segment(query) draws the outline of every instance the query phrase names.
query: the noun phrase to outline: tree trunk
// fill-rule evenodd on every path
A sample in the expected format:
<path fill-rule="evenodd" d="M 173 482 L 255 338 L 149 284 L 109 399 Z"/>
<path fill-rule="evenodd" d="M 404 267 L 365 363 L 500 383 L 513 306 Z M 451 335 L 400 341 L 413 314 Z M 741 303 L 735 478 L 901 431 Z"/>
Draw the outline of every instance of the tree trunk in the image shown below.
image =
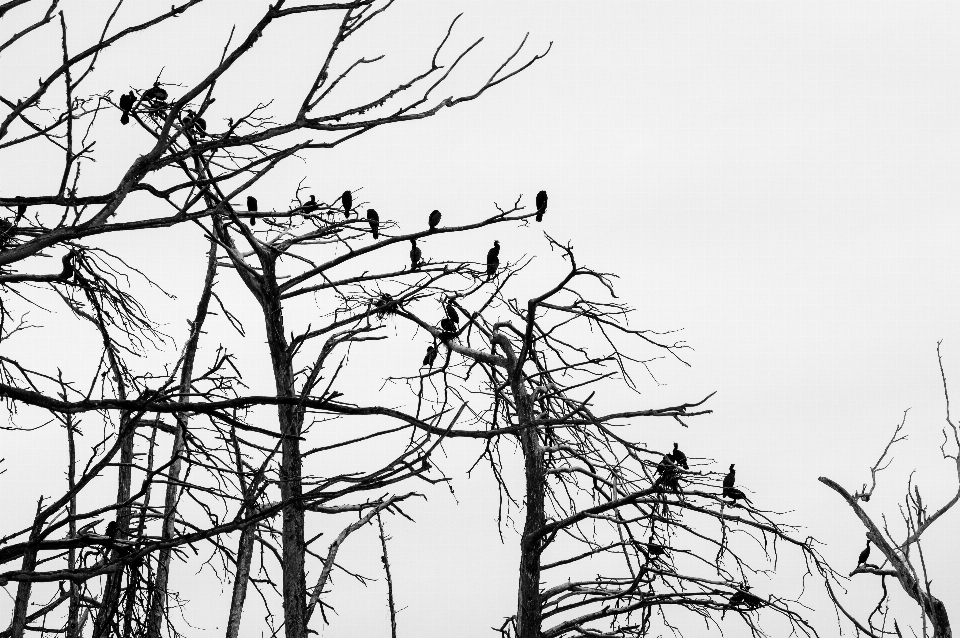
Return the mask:
<path fill-rule="evenodd" d="M 226 634 L 226 638 L 238 638 L 241 619 L 247 588 L 256 530 L 256 524 L 251 524 L 242 529 L 237 555 L 236 573 L 233 586 L 233 591 Z M 253 513 L 247 507 L 247 514 Z"/>

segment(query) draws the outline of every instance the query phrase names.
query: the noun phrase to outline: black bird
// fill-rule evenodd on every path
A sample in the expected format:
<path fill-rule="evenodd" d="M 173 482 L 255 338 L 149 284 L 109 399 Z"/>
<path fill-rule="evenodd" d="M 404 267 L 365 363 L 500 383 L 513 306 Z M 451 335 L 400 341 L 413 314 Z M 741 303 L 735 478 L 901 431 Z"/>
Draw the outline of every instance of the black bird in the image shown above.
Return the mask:
<path fill-rule="evenodd" d="M 438 352 L 436 345 L 428 346 L 422 365 L 432 367 L 436 359 Z"/>
<path fill-rule="evenodd" d="M 19 203 L 17 207 L 17 217 L 21 217 L 26 214 L 25 213 L 27 209 L 27 205 L 23 203 Z"/>
<path fill-rule="evenodd" d="M 735 505 L 737 500 L 744 500 L 748 503 L 753 503 L 740 489 L 733 487 L 728 488 L 724 488 L 723 493 L 724 497 L 732 499 Z"/>
<path fill-rule="evenodd" d="M 126 125 L 129 121 L 129 114 L 136 100 L 135 96 L 132 90 L 129 93 L 121 95 L 119 99 L 119 105 L 122 110 L 121 124 Z"/>
<path fill-rule="evenodd" d="M 379 216 L 377 212 L 373 209 L 368 209 L 366 216 L 372 232 L 374 240 L 378 240 L 379 236 L 379 232 L 378 228 L 379 224 Z"/>
<path fill-rule="evenodd" d="M 870 542 L 868 538 L 867 544 L 864 550 L 859 554 L 857 566 L 867 563 L 865 562 L 868 560 L 871 548 L 870 547 Z"/>
<path fill-rule="evenodd" d="M 422 257 L 422 253 L 421 249 L 417 246 L 416 239 L 410 239 L 412 247 L 410 251 L 411 267 L 412 270 L 416 270 L 420 268 Z"/>
<path fill-rule="evenodd" d="M 440 328 L 445 332 L 456 332 L 457 327 L 453 320 L 448 317 L 444 317 L 440 322 Z"/>
<path fill-rule="evenodd" d="M 115 520 L 109 522 L 106 529 L 105 535 L 111 538 L 116 538 L 118 530 L 117 522 Z"/>
<path fill-rule="evenodd" d="M 345 217 L 349 217 L 352 209 L 352 194 L 350 190 L 347 190 L 343 192 L 341 199 L 343 205 Z"/>
<path fill-rule="evenodd" d="M 16 224 L 7 219 L 0 219 L 0 251 L 6 247 L 8 239 L 12 236 L 12 231 Z"/>
<path fill-rule="evenodd" d="M 206 123 L 204 119 L 200 117 L 193 111 L 188 109 L 184 111 L 183 122 L 187 132 L 195 132 L 200 138 L 206 134 Z"/>
<path fill-rule="evenodd" d="M 157 84 L 155 83 L 153 87 L 144 92 L 142 96 L 142 100 L 148 100 L 154 102 L 164 102 L 168 97 L 168 92 Z"/>
<path fill-rule="evenodd" d="M 62 270 L 59 276 L 60 281 L 68 281 L 73 275 L 75 271 L 75 268 L 72 260 L 76 254 L 76 250 L 70 250 L 62 259 Z"/>
<path fill-rule="evenodd" d="M 319 209 L 319 204 L 316 202 L 315 195 L 310 195 L 309 201 L 303 204 L 301 207 L 302 212 L 305 213 L 313 212 Z"/>
<path fill-rule="evenodd" d="M 656 539 L 652 534 L 647 544 L 647 550 L 650 555 L 655 557 L 665 555 L 667 552 L 667 548 L 655 542 Z"/>
<path fill-rule="evenodd" d="M 677 475 L 675 462 L 671 456 L 667 453 L 662 459 L 658 465 L 657 470 L 660 475 L 654 483 L 654 487 L 660 487 L 677 491 L 679 490 L 679 479 Z"/>
<path fill-rule="evenodd" d="M 446 313 L 448 318 L 452 321 L 455 326 L 458 326 L 460 322 L 460 317 L 453 305 L 453 299 L 450 299 L 446 306 Z"/>
<path fill-rule="evenodd" d="M 487 273 L 488 277 L 493 277 L 499 267 L 499 259 L 500 245 L 499 241 L 495 241 L 493 247 L 487 252 Z"/>
<path fill-rule="evenodd" d="M 382 293 L 373 306 L 377 309 L 377 318 L 382 319 L 388 314 L 396 310 L 398 305 L 392 296 L 387 293 Z"/>
<path fill-rule="evenodd" d="M 672 454 L 672 458 L 675 463 L 685 469 L 689 469 L 687 458 L 683 452 L 679 450 L 678 445 L 675 441 L 674 446 Z"/>
<path fill-rule="evenodd" d="M 542 222 L 543 215 L 546 211 L 548 198 L 546 191 L 542 190 L 536 195 L 536 200 L 537 214 L 535 218 L 537 222 Z"/>
<path fill-rule="evenodd" d="M 247 196 L 247 207 L 248 211 L 254 213 L 258 212 L 258 203 L 255 197 L 251 196 Z M 251 215 L 250 220 L 250 225 L 253 226 L 256 224 L 256 217 Z"/>
<path fill-rule="evenodd" d="M 723 485 L 724 489 L 732 488 L 735 484 L 735 470 L 734 468 L 735 464 L 731 464 L 729 468 L 729 472 L 725 477 L 723 481 Z"/>
<path fill-rule="evenodd" d="M 433 210 L 429 216 L 428 222 L 430 231 L 433 232 L 439 224 L 441 219 L 441 213 L 437 210 Z"/>
<path fill-rule="evenodd" d="M 760 598 L 752 594 L 749 591 L 739 590 L 730 597 L 729 602 L 729 607 L 745 607 L 749 609 L 755 609 L 763 606 L 768 603 Z M 746 586 L 746 590 L 750 590 L 750 586 Z"/>

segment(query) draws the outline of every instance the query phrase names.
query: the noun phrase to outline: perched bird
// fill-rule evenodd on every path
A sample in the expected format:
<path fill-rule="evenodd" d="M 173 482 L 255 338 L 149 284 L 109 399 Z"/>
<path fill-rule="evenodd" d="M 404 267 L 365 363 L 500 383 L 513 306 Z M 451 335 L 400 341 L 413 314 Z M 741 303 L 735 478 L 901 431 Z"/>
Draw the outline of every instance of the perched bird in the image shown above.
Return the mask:
<path fill-rule="evenodd" d="M 412 270 L 416 270 L 420 268 L 421 263 L 422 259 L 422 251 L 417 245 L 416 239 L 410 239 L 412 247 L 410 251 L 411 267 Z"/>
<path fill-rule="evenodd" d="M 205 120 L 197 115 L 194 111 L 188 109 L 184 111 L 184 115 L 182 119 L 186 130 L 194 133 L 201 137 L 206 134 L 206 124 Z"/>
<path fill-rule="evenodd" d="M 109 522 L 106 529 L 105 535 L 111 538 L 115 538 L 117 536 L 118 528 L 117 522 L 115 520 Z"/>
<path fill-rule="evenodd" d="M 388 314 L 396 310 L 398 306 L 398 304 L 390 294 L 386 293 L 382 293 L 373 306 L 377 309 L 377 317 L 383 319 Z"/>
<path fill-rule="evenodd" d="M 687 458 L 683 452 L 679 450 L 678 445 L 675 441 L 674 446 L 672 454 L 672 458 L 675 463 L 679 466 L 685 469 L 689 469 Z"/>
<path fill-rule="evenodd" d="M 436 359 L 438 352 L 436 345 L 428 346 L 422 365 L 432 367 Z"/>
<path fill-rule="evenodd" d="M 499 241 L 494 241 L 494 246 L 487 252 L 487 273 L 488 277 L 493 277 L 499 267 L 499 259 L 500 245 Z"/>
<path fill-rule="evenodd" d="M 316 201 L 315 196 L 311 194 L 308 202 L 304 203 L 301 207 L 302 212 L 305 213 L 313 212 L 319 209 L 319 205 Z"/>
<path fill-rule="evenodd" d="M 542 222 L 543 215 L 546 211 L 548 198 L 546 191 L 542 190 L 536 195 L 536 202 L 537 214 L 535 218 L 537 222 Z"/>
<path fill-rule="evenodd" d="M 441 219 L 441 213 L 437 210 L 433 210 L 430 214 L 428 220 L 429 228 L 432 233 L 439 224 Z"/>
<path fill-rule="evenodd" d="M 132 90 L 129 93 L 121 95 L 119 99 L 119 105 L 122 110 L 121 124 L 125 125 L 128 124 L 130 112 L 136 100 L 135 96 Z"/>
<path fill-rule="evenodd" d="M 731 488 L 735 485 L 735 470 L 734 468 L 735 464 L 731 464 L 729 468 L 729 472 L 725 477 L 723 481 L 723 485 L 724 489 Z"/>
<path fill-rule="evenodd" d="M 341 199 L 344 210 L 345 216 L 349 218 L 352 208 L 352 194 L 350 190 L 347 190 L 343 192 Z"/>
<path fill-rule="evenodd" d="M 247 196 L 247 207 L 248 211 L 254 213 L 258 212 L 258 203 L 255 197 L 251 196 Z M 256 224 L 256 217 L 251 215 L 250 221 L 250 225 L 253 226 Z"/>
<path fill-rule="evenodd" d="M 647 544 L 647 550 L 650 555 L 655 557 L 665 555 L 667 552 L 667 548 L 655 542 L 657 540 L 652 534 Z"/>
<path fill-rule="evenodd" d="M 457 328 L 453 320 L 448 317 L 444 317 L 440 322 L 440 328 L 445 332 L 455 332 Z"/>
<path fill-rule="evenodd" d="M 460 317 L 453 305 L 454 300 L 450 299 L 446 306 L 446 313 L 448 318 L 453 322 L 454 326 L 458 326 L 460 322 Z"/>
<path fill-rule="evenodd" d="M 379 216 L 377 212 L 373 209 L 368 209 L 366 216 L 372 232 L 374 240 L 378 240 L 379 236 Z"/>
<path fill-rule="evenodd" d="M 654 483 L 654 487 L 660 487 L 677 491 L 679 490 L 679 478 L 676 471 L 676 464 L 671 456 L 667 453 L 662 459 L 658 465 L 657 470 L 660 475 Z"/>
<path fill-rule="evenodd" d="M 75 271 L 75 268 L 72 260 L 76 254 L 76 250 L 70 250 L 62 259 L 62 270 L 58 278 L 63 281 L 68 281 L 73 275 Z"/>
<path fill-rule="evenodd" d="M 750 586 L 746 586 L 744 590 L 739 590 L 732 595 L 729 600 L 729 607 L 745 607 L 749 609 L 755 609 L 759 607 L 764 606 L 767 602 L 745 590 L 749 590 Z"/>
<path fill-rule="evenodd" d="M 871 549 L 870 546 L 870 542 L 868 538 L 867 544 L 864 550 L 859 554 L 857 566 L 865 565 L 867 560 L 868 560 Z"/>
<path fill-rule="evenodd" d="M 25 214 L 27 209 L 27 205 L 23 203 L 19 203 L 17 207 L 17 217 L 21 217 Z"/>
<path fill-rule="evenodd" d="M 748 503 L 753 503 L 740 489 L 733 487 L 728 488 L 724 488 L 723 493 L 724 497 L 732 499 L 735 505 L 737 500 L 744 500 Z"/>
<path fill-rule="evenodd" d="M 157 84 L 156 82 L 153 87 L 144 92 L 142 96 L 142 100 L 148 100 L 154 102 L 164 102 L 168 97 L 168 92 Z"/>
<path fill-rule="evenodd" d="M 0 249 L 4 249 L 6 246 L 9 238 L 12 237 L 12 231 L 15 226 L 14 223 L 7 219 L 0 219 Z"/>

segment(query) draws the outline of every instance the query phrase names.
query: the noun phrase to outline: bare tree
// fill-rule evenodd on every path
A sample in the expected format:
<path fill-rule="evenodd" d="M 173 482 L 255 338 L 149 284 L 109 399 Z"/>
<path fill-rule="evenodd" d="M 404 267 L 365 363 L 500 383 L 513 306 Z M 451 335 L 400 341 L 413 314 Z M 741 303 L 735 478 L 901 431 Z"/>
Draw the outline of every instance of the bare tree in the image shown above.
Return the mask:
<path fill-rule="evenodd" d="M 865 621 L 844 606 L 828 577 L 825 585 L 838 610 L 860 631 L 873 638 L 889 635 L 902 636 L 901 619 L 893 619 L 893 630 L 888 625 L 889 594 L 886 582 L 887 577 L 895 578 L 903 590 L 919 607 L 923 637 L 950 638 L 952 633 L 946 608 L 943 602 L 932 593 L 928 568 L 922 545 L 922 536 L 960 500 L 960 430 L 951 416 L 946 376 L 938 342 L 937 351 L 946 407 L 946 419 L 940 451 L 942 458 L 956 467 L 956 492 L 945 504 L 932 510 L 910 475 L 902 504 L 899 509 L 903 527 L 897 530 L 891 529 L 885 515 L 868 514 L 866 507 L 878 485 L 878 475 L 893 462 L 893 446 L 905 439 L 906 412 L 877 461 L 870 469 L 871 482 L 852 494 L 836 482 L 826 477 L 820 477 L 820 481 L 840 495 L 866 529 L 867 544 L 850 576 L 867 575 L 879 577 L 881 582 L 881 597 Z M 880 556 L 870 560 L 871 546 L 879 550 Z M 912 623 L 903 622 L 905 628 Z"/>

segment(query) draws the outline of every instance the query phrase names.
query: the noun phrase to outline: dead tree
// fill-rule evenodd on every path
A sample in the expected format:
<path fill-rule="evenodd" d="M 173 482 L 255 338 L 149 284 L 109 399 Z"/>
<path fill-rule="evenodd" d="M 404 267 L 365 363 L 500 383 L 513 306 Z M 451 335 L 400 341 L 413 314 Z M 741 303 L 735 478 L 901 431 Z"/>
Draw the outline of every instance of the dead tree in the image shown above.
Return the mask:
<path fill-rule="evenodd" d="M 870 468 L 871 482 L 852 494 L 836 482 L 826 477 L 820 477 L 820 481 L 839 494 L 864 526 L 868 545 L 878 550 L 880 555 L 869 561 L 865 555 L 850 574 L 850 578 L 860 575 L 880 577 L 883 592 L 873 612 L 865 620 L 848 610 L 833 587 L 839 586 L 835 578 L 825 578 L 827 590 L 835 605 L 857 629 L 872 638 L 902 634 L 910 624 L 902 619 L 893 619 L 893 631 L 887 624 L 887 615 L 878 613 L 889 606 L 886 577 L 895 578 L 906 595 L 919 606 L 922 625 L 920 636 L 938 638 L 951 638 L 952 632 L 946 607 L 933 593 L 921 542 L 925 532 L 960 501 L 960 430 L 951 417 L 946 375 L 938 343 L 937 352 L 944 392 L 947 425 L 943 430 L 943 441 L 940 447 L 942 458 L 955 466 L 956 478 L 955 495 L 934 511 L 924 500 L 911 472 L 900 511 L 903 527 L 892 531 L 884 514 L 868 513 L 869 503 L 877 486 L 878 474 L 893 463 L 892 446 L 905 439 L 906 413 L 875 464 Z"/>

